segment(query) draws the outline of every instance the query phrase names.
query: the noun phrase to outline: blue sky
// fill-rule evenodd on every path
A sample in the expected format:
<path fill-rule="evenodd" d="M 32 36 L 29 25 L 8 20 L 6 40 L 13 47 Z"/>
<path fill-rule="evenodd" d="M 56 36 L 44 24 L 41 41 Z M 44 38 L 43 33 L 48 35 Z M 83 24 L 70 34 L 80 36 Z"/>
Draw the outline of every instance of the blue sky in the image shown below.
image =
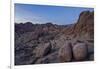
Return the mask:
<path fill-rule="evenodd" d="M 78 18 L 80 13 L 83 11 L 90 10 L 88 11 L 93 11 L 94 9 L 93 8 L 89 8 L 75 7 L 70 7 L 64 6 L 66 7 L 62 6 L 55 6 L 41 5 L 26 4 L 15 4 L 15 21 L 16 23 L 20 23 L 31 22 L 35 24 L 38 23 L 42 24 L 43 23 L 51 22 L 55 24 L 63 25 L 75 23 L 76 22 Z"/>

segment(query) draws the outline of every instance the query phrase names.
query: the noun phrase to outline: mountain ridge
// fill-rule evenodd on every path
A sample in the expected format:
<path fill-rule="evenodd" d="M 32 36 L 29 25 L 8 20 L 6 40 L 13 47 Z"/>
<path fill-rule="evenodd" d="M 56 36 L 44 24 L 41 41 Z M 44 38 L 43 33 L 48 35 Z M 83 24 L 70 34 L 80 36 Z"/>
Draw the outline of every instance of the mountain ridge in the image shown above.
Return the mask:
<path fill-rule="evenodd" d="M 30 22 L 25 23 L 21 23 L 17 24 L 15 22 L 15 65 L 21 65 L 34 64 L 51 63 L 69 62 L 80 61 L 90 61 L 94 60 L 94 11 L 92 12 L 88 11 L 84 11 L 80 13 L 79 18 L 76 23 L 67 25 L 60 25 L 54 24 L 50 22 L 49 22 L 45 24 L 34 24 Z"/>

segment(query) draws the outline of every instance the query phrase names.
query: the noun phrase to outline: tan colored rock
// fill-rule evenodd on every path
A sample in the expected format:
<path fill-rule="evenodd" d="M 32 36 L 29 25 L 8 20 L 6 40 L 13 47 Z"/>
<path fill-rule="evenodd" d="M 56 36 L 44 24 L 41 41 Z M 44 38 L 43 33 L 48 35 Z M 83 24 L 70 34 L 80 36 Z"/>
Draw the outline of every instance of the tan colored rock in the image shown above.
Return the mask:
<path fill-rule="evenodd" d="M 78 43 L 74 46 L 73 47 L 73 55 L 76 61 L 77 60 L 84 60 L 87 56 L 88 51 L 87 46 L 85 43 Z"/>
<path fill-rule="evenodd" d="M 72 57 L 72 54 L 71 43 L 65 43 L 60 49 L 58 55 L 61 62 L 66 62 L 71 61 Z"/>

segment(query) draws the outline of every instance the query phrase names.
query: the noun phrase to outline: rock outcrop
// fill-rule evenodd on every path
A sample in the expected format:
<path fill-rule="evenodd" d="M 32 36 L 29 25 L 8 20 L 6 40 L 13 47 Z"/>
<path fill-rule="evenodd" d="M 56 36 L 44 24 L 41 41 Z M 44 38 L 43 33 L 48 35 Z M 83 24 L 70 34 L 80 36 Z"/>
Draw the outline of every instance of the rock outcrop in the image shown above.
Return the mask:
<path fill-rule="evenodd" d="M 59 55 L 59 60 L 62 62 L 66 62 L 71 61 L 72 57 L 72 48 L 71 43 L 68 43 L 68 42 L 64 44 L 59 50 L 58 57 Z"/>
<path fill-rule="evenodd" d="M 51 46 L 50 43 L 46 43 L 44 44 L 39 45 L 41 46 L 37 46 L 34 52 L 35 52 L 37 58 L 43 57 L 47 55 L 48 55 L 51 50 Z"/>
<path fill-rule="evenodd" d="M 30 22 L 24 23 L 15 23 L 15 65 L 21 65 L 34 64 L 51 63 L 69 62 L 78 61 L 89 61 L 94 60 L 94 12 L 87 11 L 83 11 L 79 16 L 79 18 L 77 22 L 73 24 L 67 25 L 60 25 L 52 24 L 51 22 L 44 24 L 34 24 Z"/>
<path fill-rule="evenodd" d="M 73 55 L 76 61 L 77 60 L 84 60 L 87 56 L 88 52 L 87 45 L 84 43 L 78 43 L 74 46 L 73 47 Z"/>

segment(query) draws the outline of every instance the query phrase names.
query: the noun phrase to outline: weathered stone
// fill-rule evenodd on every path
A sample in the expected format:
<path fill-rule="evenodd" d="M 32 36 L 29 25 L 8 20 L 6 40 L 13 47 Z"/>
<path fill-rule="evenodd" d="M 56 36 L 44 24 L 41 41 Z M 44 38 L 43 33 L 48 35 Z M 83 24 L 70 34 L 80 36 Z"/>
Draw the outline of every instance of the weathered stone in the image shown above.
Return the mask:
<path fill-rule="evenodd" d="M 36 57 L 39 57 L 37 58 L 45 56 L 50 52 L 51 48 L 51 47 L 50 43 L 47 43 L 43 44 L 39 45 L 41 46 L 36 47 L 35 53 L 36 51 Z"/>
<path fill-rule="evenodd" d="M 54 52 L 44 57 L 37 60 L 36 63 L 36 64 L 47 63 L 55 63 L 60 62 L 58 56 L 58 52 Z"/>
<path fill-rule="evenodd" d="M 76 61 L 77 60 L 84 60 L 87 56 L 88 51 L 87 46 L 85 43 L 78 43 L 74 46 L 73 47 L 73 55 Z"/>
<path fill-rule="evenodd" d="M 65 43 L 60 49 L 58 55 L 61 62 L 71 61 L 72 57 L 72 54 L 71 43 Z"/>

